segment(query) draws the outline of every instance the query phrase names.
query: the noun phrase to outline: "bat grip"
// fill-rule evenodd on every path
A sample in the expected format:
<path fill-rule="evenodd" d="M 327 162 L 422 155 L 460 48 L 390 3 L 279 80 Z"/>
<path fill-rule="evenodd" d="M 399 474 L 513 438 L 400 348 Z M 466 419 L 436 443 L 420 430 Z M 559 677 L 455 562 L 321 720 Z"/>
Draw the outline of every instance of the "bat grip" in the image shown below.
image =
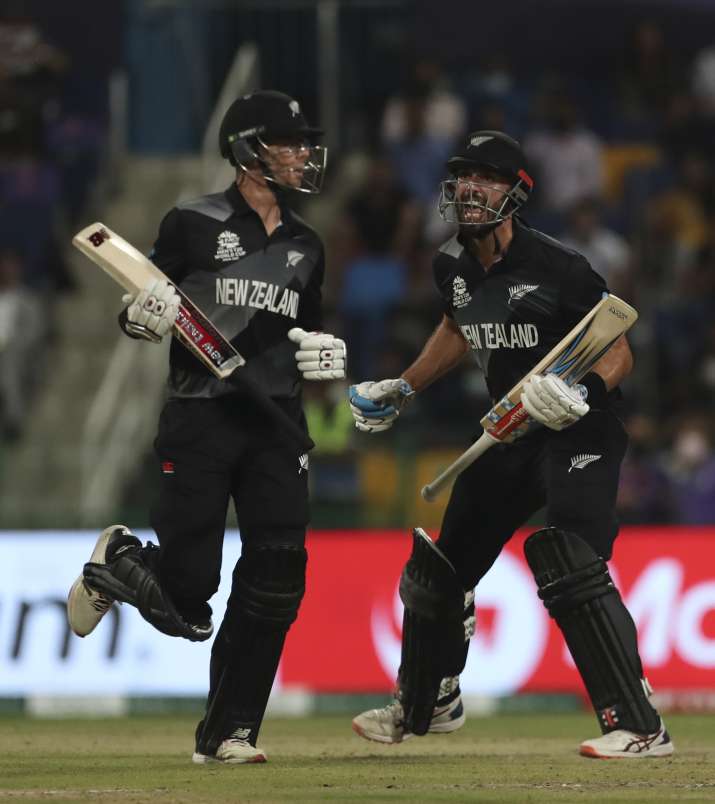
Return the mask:
<path fill-rule="evenodd" d="M 476 442 L 472 445 L 430 483 L 426 484 L 421 491 L 422 498 L 427 502 L 433 502 L 440 493 L 454 481 L 456 477 L 492 446 L 500 441 L 484 431 Z"/>
<path fill-rule="evenodd" d="M 256 404 L 275 424 L 283 429 L 284 434 L 289 436 L 301 450 L 307 452 L 315 446 L 314 442 L 306 432 L 270 397 L 266 394 L 251 380 L 243 375 L 239 367 L 227 379 L 239 388 L 245 390 Z"/>

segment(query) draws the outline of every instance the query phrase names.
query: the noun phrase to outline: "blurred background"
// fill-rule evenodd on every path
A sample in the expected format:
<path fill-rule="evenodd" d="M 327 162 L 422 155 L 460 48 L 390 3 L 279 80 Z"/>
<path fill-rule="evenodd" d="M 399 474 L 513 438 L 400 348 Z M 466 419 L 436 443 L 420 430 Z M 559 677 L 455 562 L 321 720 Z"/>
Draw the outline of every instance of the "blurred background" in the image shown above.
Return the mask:
<path fill-rule="evenodd" d="M 232 175 L 216 152 L 218 122 L 234 97 L 258 88 L 276 88 L 299 98 L 309 119 L 326 127 L 330 170 L 323 196 L 301 203 L 301 212 L 323 237 L 327 248 L 326 328 L 349 341 L 351 381 L 399 376 L 438 322 L 442 311 L 431 278 L 431 254 L 452 233 L 437 215 L 436 198 L 446 159 L 469 130 L 501 128 L 522 141 L 536 179 L 536 195 L 524 212 L 525 220 L 583 253 L 616 293 L 637 307 L 641 318 L 629 337 L 637 364 L 625 387 L 631 445 L 623 468 L 618 506 L 621 519 L 640 546 L 622 575 L 639 587 L 644 627 L 661 604 L 679 673 L 709 671 L 690 689 L 715 694 L 715 563 L 715 475 L 715 7 L 710 0 L 514 0 L 507 4 L 381 0 L 127 0 L 108 3 L 5 0 L 0 17 L 0 513 L 6 572 L 22 576 L 24 545 L 33 556 L 79 539 L 71 570 L 50 560 L 47 570 L 60 589 L 70 584 L 94 537 L 76 535 L 118 521 L 145 528 L 157 477 L 151 446 L 166 379 L 165 348 L 130 341 L 115 326 L 122 292 L 69 245 L 74 232 L 98 219 L 148 253 L 164 213 L 179 200 L 228 187 Z M 477 365 L 469 361 L 423 394 L 391 431 L 376 438 L 356 434 L 341 385 L 308 384 L 305 406 L 316 447 L 310 461 L 314 528 L 343 535 L 314 537 L 328 549 L 398 544 L 394 558 L 364 558 L 386 567 L 389 629 L 399 620 L 390 598 L 405 548 L 403 531 L 414 524 L 437 528 L 444 505 L 424 505 L 418 488 L 467 445 L 489 403 Z M 12 627 L 0 605 L 0 648 L 19 658 L 31 592 L 20 592 Z M 378 659 L 374 680 L 336 681 L 331 689 L 386 689 L 393 658 Z M 678 649 L 683 615 L 692 617 L 694 647 Z M 66 668 L 75 638 L 65 634 L 58 655 Z M 652 662 L 671 660 L 659 642 Z M 117 655 L 116 633 L 105 657 Z M 48 590 L 42 600 L 63 601 Z"/>

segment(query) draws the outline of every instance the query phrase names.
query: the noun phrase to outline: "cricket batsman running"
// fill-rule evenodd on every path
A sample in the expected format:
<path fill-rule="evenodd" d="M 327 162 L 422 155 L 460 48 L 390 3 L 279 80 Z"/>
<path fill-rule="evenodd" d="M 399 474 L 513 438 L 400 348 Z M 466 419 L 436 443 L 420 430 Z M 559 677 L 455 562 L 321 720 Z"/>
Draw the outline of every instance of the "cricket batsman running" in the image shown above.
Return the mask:
<path fill-rule="evenodd" d="M 160 546 L 142 545 L 126 526 L 110 526 L 100 536 L 90 560 L 68 594 L 68 618 L 75 634 L 89 635 L 116 599 L 134 604 L 151 624 L 166 634 L 202 642 L 214 633 L 209 602 L 219 585 L 225 522 L 230 499 L 235 503 L 243 550 L 233 573 L 231 595 L 211 652 L 210 683 L 206 715 L 197 728 L 194 762 L 255 763 L 267 760 L 257 739 L 287 633 L 297 614 L 305 590 L 305 533 L 308 520 L 308 456 L 264 412 L 240 382 L 221 381 L 173 337 L 170 354 L 169 398 L 161 414 L 155 446 L 161 474 L 158 497 L 150 515 Z M 301 380 L 326 381 L 345 377 L 345 343 L 322 330 L 321 295 L 325 254 L 319 237 L 288 206 L 288 191 L 320 192 L 327 152 L 318 142 L 322 131 L 308 125 L 297 101 L 277 91 L 260 91 L 235 101 L 224 116 L 219 135 L 221 153 L 236 169 L 235 180 L 226 191 L 178 204 L 163 219 L 151 258 L 170 280 L 153 280 L 137 295 L 129 298 L 120 322 L 128 335 L 158 341 L 170 331 L 180 305 L 175 285 L 188 294 L 248 361 L 241 369 L 264 396 L 273 400 L 304 431 L 306 427 L 301 402 Z"/>
<path fill-rule="evenodd" d="M 475 625 L 474 590 L 515 530 L 545 505 L 548 526 L 532 534 L 525 543 L 525 554 L 543 602 L 563 634 L 595 710 L 603 735 L 581 743 L 580 754 L 591 757 L 660 757 L 673 753 L 673 743 L 650 699 L 651 691 L 638 654 L 636 628 L 607 567 L 618 531 L 615 504 L 620 466 L 628 439 L 618 415 L 621 382 L 632 370 L 632 354 L 623 335 L 576 386 L 570 387 L 554 374 L 532 376 L 524 387 L 521 401 L 536 425 L 512 444 L 497 444 L 462 473 L 454 485 L 436 544 L 418 527 L 414 532 L 413 550 L 400 579 L 400 593 L 404 606 L 402 656 L 394 702 L 382 709 L 366 711 L 355 718 L 352 726 L 361 737 L 392 744 L 414 735 L 454 731 L 465 721 L 458 683 Z M 528 226 L 516 215 L 534 188 L 520 145 L 497 130 L 472 133 L 463 151 L 448 161 L 449 178 L 441 183 L 440 214 L 459 231 L 440 248 L 433 261 L 434 278 L 444 306 L 443 318 L 414 363 L 397 379 L 362 382 L 350 388 L 350 402 L 357 428 L 371 434 L 389 429 L 412 397 L 458 364 L 469 349 L 475 352 L 493 402 L 502 398 L 607 292 L 605 283 L 582 256 Z"/>

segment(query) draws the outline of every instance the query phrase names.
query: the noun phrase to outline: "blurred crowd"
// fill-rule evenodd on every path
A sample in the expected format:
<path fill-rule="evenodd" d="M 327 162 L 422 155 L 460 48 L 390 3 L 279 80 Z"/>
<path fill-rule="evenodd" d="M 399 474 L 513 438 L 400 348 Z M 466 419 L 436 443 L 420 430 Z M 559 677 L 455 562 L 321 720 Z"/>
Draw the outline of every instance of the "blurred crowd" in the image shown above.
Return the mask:
<path fill-rule="evenodd" d="M 614 292 L 637 307 L 641 319 L 631 338 L 638 368 L 626 386 L 631 447 L 625 463 L 619 504 L 624 522 L 715 522 L 715 323 L 715 46 L 681 59 L 668 44 L 667 32 L 650 21 L 635 28 L 623 62 L 597 85 L 562 74 L 515 76 L 505 58 L 491 59 L 472 72 L 451 77 L 435 60 L 414 59 L 400 92 L 388 99 L 369 147 L 360 156 L 359 180 L 343 201 L 329 240 L 332 280 L 327 294 L 336 311 L 336 327 L 349 342 L 352 381 L 396 376 L 413 359 L 442 314 L 431 281 L 431 254 L 452 232 L 437 214 L 437 194 L 445 163 L 469 130 L 501 128 L 523 142 L 537 190 L 522 214 L 526 221 L 584 254 Z M 381 442 L 462 446 L 489 404 L 479 372 L 468 359 L 461 369 L 426 392 Z M 311 413 L 318 422 L 334 404 L 325 392 L 322 400 L 311 400 Z M 364 440 L 349 442 L 364 450 Z M 351 424 L 335 419 L 335 428 Z"/>
<path fill-rule="evenodd" d="M 66 91 L 65 78 L 72 72 L 69 56 L 45 40 L 38 25 L 21 17 L 0 20 L 0 441 L 19 438 L 45 373 L 49 346 L 58 336 L 53 320 L 58 294 L 72 290 L 72 281 L 65 267 L 64 254 L 67 235 L 84 206 L 96 174 L 104 136 L 99 122 L 75 112 L 71 92 Z"/>
<path fill-rule="evenodd" d="M 347 338 L 351 381 L 395 377 L 412 361 L 440 318 L 442 309 L 432 283 L 431 256 L 452 231 L 437 214 L 437 197 L 446 162 L 469 132 L 480 128 L 505 130 L 523 143 L 537 187 L 523 215 L 526 221 L 583 253 L 616 293 L 636 306 L 641 317 L 630 338 L 637 368 L 626 384 L 626 424 L 632 440 L 623 471 L 619 506 L 624 522 L 715 523 L 715 46 L 687 54 L 669 45 L 667 30 L 647 20 L 636 27 L 622 49 L 623 62 L 605 66 L 599 82 L 552 71 L 521 74 L 511 67 L 506 52 L 451 72 L 431 57 L 405 58 L 402 86 L 350 130 L 351 152 L 337 153 L 327 189 L 324 235 L 329 257 L 326 328 Z M 58 296 L 73 289 L 63 258 L 69 233 L 79 225 L 102 167 L 106 146 L 106 123 L 97 104 L 73 79 L 71 56 L 47 41 L 36 23 L 18 18 L 0 22 L 0 440 L 19 437 L 46 370 L 48 346 L 61 335 L 53 321 Z M 371 450 L 400 455 L 464 446 L 490 403 L 476 362 L 469 360 L 422 395 L 391 431 L 378 438 L 356 437 L 341 386 L 307 388 L 307 416 L 319 447 L 313 480 L 316 501 L 345 503 L 375 470 L 362 460 Z M 380 463 L 382 481 L 392 468 Z"/>

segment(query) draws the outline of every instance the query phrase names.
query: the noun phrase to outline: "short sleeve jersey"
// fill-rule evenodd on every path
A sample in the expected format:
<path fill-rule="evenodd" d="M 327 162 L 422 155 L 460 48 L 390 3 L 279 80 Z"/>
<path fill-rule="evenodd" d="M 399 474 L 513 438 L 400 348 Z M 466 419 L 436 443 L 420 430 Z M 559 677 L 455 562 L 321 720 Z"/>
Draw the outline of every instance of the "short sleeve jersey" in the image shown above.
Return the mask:
<path fill-rule="evenodd" d="M 486 271 L 478 260 L 464 245 L 459 235 L 455 235 L 440 248 L 433 261 L 434 278 L 443 302 L 445 314 L 454 320 L 473 351 L 485 375 L 489 393 L 493 401 L 500 399 L 558 343 L 608 291 L 604 281 L 581 255 L 515 218 L 512 241 L 503 256 Z"/>
<path fill-rule="evenodd" d="M 227 191 L 202 197 L 178 205 L 164 217 L 150 258 L 206 315 L 248 362 L 240 369 L 269 396 L 280 398 L 298 397 L 300 390 L 300 378 L 295 359 L 296 345 L 287 339 L 288 329 L 298 326 L 309 331 L 322 330 L 321 289 L 324 273 L 324 248 L 318 235 L 278 197 L 281 210 L 281 224 L 269 237 L 259 216 L 247 203 L 236 186 L 232 185 Z M 169 390 L 171 397 L 214 397 L 235 391 L 235 387 L 216 378 L 174 337 L 171 344 Z"/>

